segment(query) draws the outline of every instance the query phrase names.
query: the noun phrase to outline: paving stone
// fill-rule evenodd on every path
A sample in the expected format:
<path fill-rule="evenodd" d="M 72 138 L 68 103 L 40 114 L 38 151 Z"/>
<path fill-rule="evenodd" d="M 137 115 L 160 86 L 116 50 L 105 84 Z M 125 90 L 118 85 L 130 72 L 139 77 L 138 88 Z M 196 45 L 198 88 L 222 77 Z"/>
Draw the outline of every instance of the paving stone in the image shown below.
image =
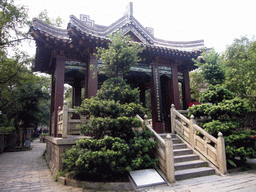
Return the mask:
<path fill-rule="evenodd" d="M 95 192 L 98 190 L 85 189 L 62 185 L 61 183 L 55 182 L 45 161 L 42 155 L 45 149 L 45 143 L 40 143 L 39 140 L 36 140 L 30 144 L 34 147 L 31 151 L 16 152 L 0 154 L 0 191 L 7 192 L 17 192 L 15 191 L 23 192 L 27 191 L 46 192 L 80 192 L 84 191 L 89 192 Z M 141 188 L 135 191 L 142 192 L 192 192 L 210 192 L 212 191 L 225 192 L 229 191 L 240 192 L 256 191 L 256 170 L 249 170 L 245 172 L 232 173 L 224 177 L 215 175 L 184 180 L 176 182 L 167 186 L 154 186 L 145 188 Z M 256 159 L 249 162 L 256 163 Z"/>

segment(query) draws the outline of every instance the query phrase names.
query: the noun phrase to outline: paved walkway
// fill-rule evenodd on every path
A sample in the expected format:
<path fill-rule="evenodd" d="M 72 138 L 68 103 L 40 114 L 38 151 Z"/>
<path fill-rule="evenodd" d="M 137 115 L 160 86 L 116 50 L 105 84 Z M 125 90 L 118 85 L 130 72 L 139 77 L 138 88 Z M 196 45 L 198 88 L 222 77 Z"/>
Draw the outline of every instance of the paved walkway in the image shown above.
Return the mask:
<path fill-rule="evenodd" d="M 30 191 L 39 192 L 43 191 L 46 192 L 55 192 L 84 191 L 80 188 L 77 188 L 63 185 L 54 181 L 54 179 L 47 165 L 45 160 L 42 156 L 44 152 L 46 147 L 46 143 L 40 143 L 38 138 L 32 142 L 31 141 L 32 150 L 28 151 L 18 152 L 7 152 L 0 154 L 0 192 L 10 191 L 15 192 L 19 191 L 24 192 L 32 192 Z"/>
<path fill-rule="evenodd" d="M 18 191 L 34 191 L 38 192 L 42 191 L 49 192 L 66 192 L 95 191 L 93 190 L 86 190 L 69 186 L 65 186 L 59 183 L 55 182 L 45 161 L 42 155 L 45 149 L 45 143 L 40 143 L 38 139 L 31 143 L 33 148 L 31 151 L 17 152 L 13 152 L 0 154 L 0 192 L 11 191 L 15 192 Z M 223 177 L 215 175 L 179 181 L 169 186 L 155 186 L 147 188 L 138 189 L 138 191 L 145 192 L 147 191 L 152 192 L 206 192 L 214 191 L 223 192 L 233 191 L 238 192 L 256 192 L 256 170 L 250 170 L 250 171 L 235 173 Z M 256 164 L 256 160 L 251 162 Z"/>

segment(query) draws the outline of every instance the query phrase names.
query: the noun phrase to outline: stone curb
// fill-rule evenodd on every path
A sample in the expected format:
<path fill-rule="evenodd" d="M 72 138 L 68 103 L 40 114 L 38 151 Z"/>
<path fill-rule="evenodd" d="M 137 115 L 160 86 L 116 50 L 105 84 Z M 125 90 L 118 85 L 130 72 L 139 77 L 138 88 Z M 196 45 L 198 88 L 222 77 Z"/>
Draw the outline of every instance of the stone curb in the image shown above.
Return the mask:
<path fill-rule="evenodd" d="M 64 177 L 59 177 L 58 180 L 58 182 L 62 183 L 64 185 L 76 187 L 79 187 L 85 189 L 103 190 L 107 190 L 122 191 L 132 191 L 134 190 L 131 183 L 129 182 L 97 182 L 79 181 L 71 179 L 68 179 Z"/>

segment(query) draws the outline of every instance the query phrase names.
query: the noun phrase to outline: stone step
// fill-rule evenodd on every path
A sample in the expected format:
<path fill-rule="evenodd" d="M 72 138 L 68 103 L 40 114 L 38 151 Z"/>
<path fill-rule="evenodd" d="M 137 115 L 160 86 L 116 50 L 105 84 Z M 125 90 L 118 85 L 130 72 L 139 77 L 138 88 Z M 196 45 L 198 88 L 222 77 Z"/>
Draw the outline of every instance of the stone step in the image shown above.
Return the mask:
<path fill-rule="evenodd" d="M 200 167 L 202 168 L 187 169 L 185 170 L 175 171 L 175 179 L 177 180 L 188 179 L 196 177 L 205 176 L 215 174 L 215 170 L 213 168 L 207 167 Z"/>
<path fill-rule="evenodd" d="M 176 138 L 176 134 L 168 133 L 160 133 L 162 134 L 158 134 L 164 139 L 166 139 L 166 137 L 168 134 L 172 137 L 170 138 Z"/>
<path fill-rule="evenodd" d="M 202 160 L 193 160 L 195 161 L 191 161 L 176 163 L 174 164 L 175 170 L 176 171 L 187 169 L 197 168 L 202 167 L 208 167 L 208 163 Z"/>
<path fill-rule="evenodd" d="M 172 138 L 171 141 L 172 139 L 173 144 L 176 144 L 181 143 L 180 139 L 176 138 Z"/>
<path fill-rule="evenodd" d="M 174 150 L 179 149 L 183 149 L 187 148 L 187 145 L 184 143 L 177 143 L 179 144 L 174 144 L 173 147 Z"/>
<path fill-rule="evenodd" d="M 183 162 L 188 161 L 199 160 L 199 156 L 195 154 L 192 154 L 188 155 L 184 155 L 178 156 L 174 156 L 174 163 Z"/>
<path fill-rule="evenodd" d="M 188 148 L 184 148 L 186 149 L 181 149 L 173 150 L 174 156 L 178 156 L 185 155 L 193 154 L 193 150 Z"/>

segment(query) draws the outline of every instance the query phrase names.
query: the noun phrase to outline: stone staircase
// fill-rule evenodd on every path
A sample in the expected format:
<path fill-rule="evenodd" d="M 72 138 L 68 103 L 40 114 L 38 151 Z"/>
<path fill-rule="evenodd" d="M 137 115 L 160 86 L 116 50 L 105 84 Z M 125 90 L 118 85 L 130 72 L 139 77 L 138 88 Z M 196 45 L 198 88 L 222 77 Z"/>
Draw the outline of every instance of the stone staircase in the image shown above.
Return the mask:
<path fill-rule="evenodd" d="M 175 180 L 180 180 L 209 175 L 215 174 L 215 169 L 208 166 L 208 162 L 205 161 L 201 159 L 199 155 L 195 154 L 193 150 L 189 148 L 188 148 L 187 144 L 181 142 L 181 140 L 177 138 L 175 134 L 167 133 L 163 133 L 165 134 L 159 134 L 164 140 L 168 134 L 170 134 L 172 138 L 174 150 L 174 160 L 175 176 Z"/>

